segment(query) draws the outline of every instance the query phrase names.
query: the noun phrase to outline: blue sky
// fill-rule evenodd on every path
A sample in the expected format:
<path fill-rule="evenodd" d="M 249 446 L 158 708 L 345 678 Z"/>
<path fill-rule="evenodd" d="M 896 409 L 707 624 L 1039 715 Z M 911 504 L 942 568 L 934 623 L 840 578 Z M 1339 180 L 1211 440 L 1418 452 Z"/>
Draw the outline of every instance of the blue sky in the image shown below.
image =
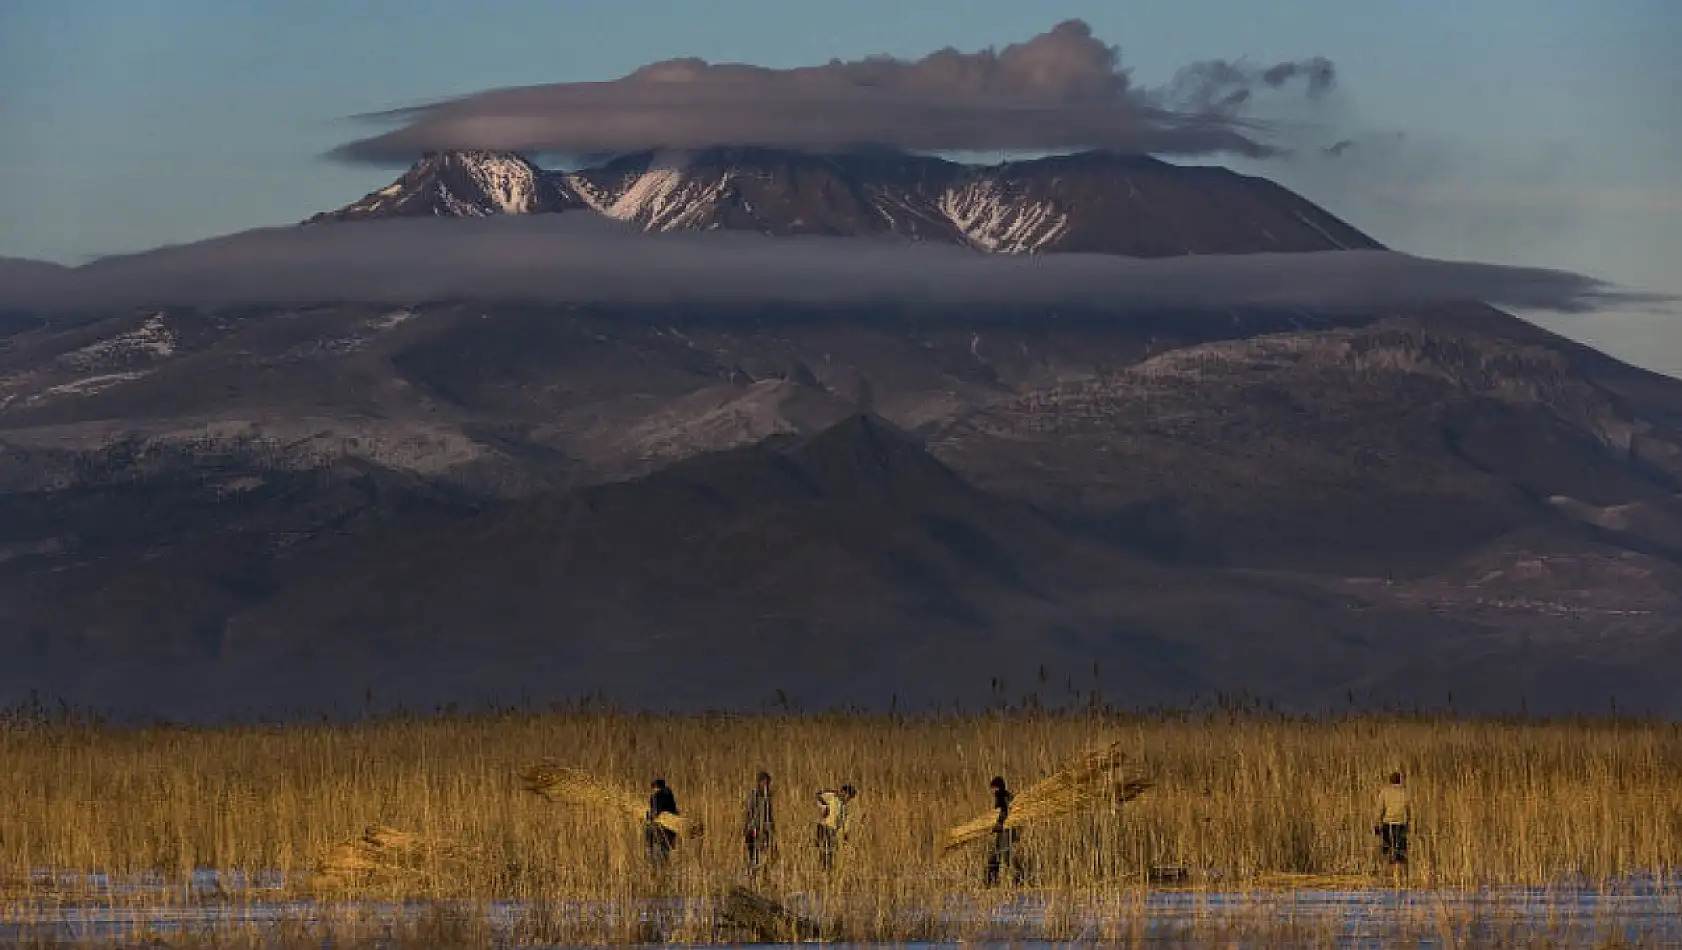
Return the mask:
<path fill-rule="evenodd" d="M 360 196 L 393 177 L 394 171 L 331 164 L 320 153 L 368 130 L 342 117 L 496 86 L 615 78 L 649 61 L 680 56 L 788 67 L 879 52 L 912 58 L 946 45 L 968 50 L 1026 39 L 1068 17 L 1083 17 L 1101 39 L 1118 44 L 1138 83 L 1163 83 L 1183 64 L 1218 56 L 1268 62 L 1323 54 L 1338 64 L 1341 88 L 1331 109 L 1310 117 L 1375 141 L 1399 132 L 1404 138 L 1347 162 L 1297 161 L 1244 167 L 1280 180 L 1398 249 L 1432 256 L 1570 268 L 1644 289 L 1682 293 L 1682 70 L 1674 51 L 1682 35 L 1682 4 L 1671 0 L 1421 0 L 1392 4 L 1323 0 L 1218 3 L 1211 0 L 1071 0 L 1028 3 L 999 0 L 856 0 L 840 5 L 761 0 L 618 0 L 614 3 L 380 0 L 242 3 L 225 0 L 0 0 L 0 255 L 72 261 L 294 220 Z M 1548 318 L 1548 325 L 1646 366 L 1682 375 L 1682 316 L 1630 313 Z"/>

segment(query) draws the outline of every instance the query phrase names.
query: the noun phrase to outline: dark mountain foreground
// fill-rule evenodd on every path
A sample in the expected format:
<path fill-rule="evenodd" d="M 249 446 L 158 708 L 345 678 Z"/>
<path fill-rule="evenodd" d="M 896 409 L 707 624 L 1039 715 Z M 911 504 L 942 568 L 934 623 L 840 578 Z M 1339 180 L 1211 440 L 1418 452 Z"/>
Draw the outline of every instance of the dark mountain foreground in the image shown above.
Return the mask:
<path fill-rule="evenodd" d="M 1598 604 L 1604 599 L 1674 617 L 1681 573 L 1669 558 L 1622 550 L 1597 528 L 1566 521 L 1467 546 L 1453 574 L 1357 578 L 1152 557 L 1150 534 L 1078 526 L 972 486 L 902 433 L 869 416 L 851 416 L 811 438 L 786 437 L 686 460 L 632 481 L 549 492 L 477 509 L 355 473 L 252 489 L 238 501 L 210 502 L 210 486 L 148 487 L 146 504 L 115 489 L 56 499 L 42 520 L 80 514 L 92 543 L 119 554 L 38 574 L 7 591 L 11 656 L 4 688 L 46 687 L 80 699 L 186 715 L 376 705 L 537 701 L 589 693 L 649 707 L 755 706 L 784 696 L 799 704 L 919 707 L 940 699 L 977 704 L 1035 693 L 1043 702 L 1167 703 L 1261 688 L 1301 706 L 1453 699 L 1460 708 L 1564 708 L 1600 691 L 1632 708 L 1667 703 L 1679 662 L 1674 634 Z M 145 506 L 180 518 L 196 507 L 222 527 L 145 523 Z M 1628 631 L 1614 650 L 1605 631 Z M 289 523 L 308 530 L 287 545 Z"/>

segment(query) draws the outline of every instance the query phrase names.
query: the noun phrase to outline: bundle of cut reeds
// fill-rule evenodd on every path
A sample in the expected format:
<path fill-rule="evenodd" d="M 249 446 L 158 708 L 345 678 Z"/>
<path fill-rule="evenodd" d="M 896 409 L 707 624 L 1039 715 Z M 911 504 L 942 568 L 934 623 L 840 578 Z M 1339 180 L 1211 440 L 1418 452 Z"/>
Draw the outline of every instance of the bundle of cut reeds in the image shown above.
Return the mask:
<path fill-rule="evenodd" d="M 1141 775 L 1124 773 L 1123 766 L 1126 758 L 1119 741 L 1089 752 L 1021 792 L 1015 794 L 1005 827 L 1013 828 L 1065 815 L 1106 798 L 1112 798 L 1117 805 L 1136 799 L 1152 786 L 1151 780 Z M 992 835 L 997 814 L 990 812 L 947 830 L 943 848 L 949 851 Z"/>
<path fill-rule="evenodd" d="M 753 933 L 760 941 L 771 942 L 812 941 L 822 938 L 823 927 L 817 922 L 793 912 L 774 899 L 739 886 L 732 886 L 720 903 L 719 915 L 722 921 Z"/>
<path fill-rule="evenodd" d="M 579 769 L 542 763 L 521 770 L 520 777 L 525 789 L 547 799 L 619 816 L 632 821 L 642 821 L 647 815 L 647 802 L 636 794 L 598 779 Z M 660 826 L 683 837 L 700 837 L 704 829 L 700 820 L 662 812 L 654 819 Z"/>
<path fill-rule="evenodd" d="M 407 885 L 423 882 L 439 873 L 463 869 L 476 860 L 477 854 L 471 849 L 440 839 L 429 838 L 416 833 L 378 825 L 367 827 L 362 835 L 334 846 L 318 864 L 310 883 L 316 889 L 370 886 L 401 881 Z"/>

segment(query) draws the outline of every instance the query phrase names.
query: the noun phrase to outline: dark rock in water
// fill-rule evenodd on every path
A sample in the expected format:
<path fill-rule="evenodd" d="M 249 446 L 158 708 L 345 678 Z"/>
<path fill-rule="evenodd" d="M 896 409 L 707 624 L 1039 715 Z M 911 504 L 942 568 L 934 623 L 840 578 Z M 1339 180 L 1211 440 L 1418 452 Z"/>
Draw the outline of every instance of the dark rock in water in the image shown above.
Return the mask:
<path fill-rule="evenodd" d="M 753 933 L 760 940 L 766 942 L 780 942 L 819 939 L 822 935 L 822 928 L 818 923 L 790 911 L 775 900 L 740 886 L 731 888 L 722 901 L 720 916 L 725 922 Z"/>

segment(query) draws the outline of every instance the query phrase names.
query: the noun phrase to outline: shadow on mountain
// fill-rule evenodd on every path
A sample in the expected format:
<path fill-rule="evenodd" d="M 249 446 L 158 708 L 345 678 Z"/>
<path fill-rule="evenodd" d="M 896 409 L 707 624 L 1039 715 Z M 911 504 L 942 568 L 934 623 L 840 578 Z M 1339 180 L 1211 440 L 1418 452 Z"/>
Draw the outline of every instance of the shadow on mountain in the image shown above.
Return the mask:
<path fill-rule="evenodd" d="M 181 715 L 361 709 L 366 704 L 510 703 L 593 695 L 654 707 L 754 706 L 779 692 L 811 705 L 979 703 L 1033 693 L 1041 703 L 1081 702 L 1097 695 L 1166 703 L 1259 677 L 1294 687 L 1339 683 L 1354 654 L 1401 634 L 1401 622 L 1350 613 L 1348 601 L 1294 581 L 1179 571 L 1060 525 L 1031 506 L 974 489 L 901 431 L 861 414 L 808 438 L 789 437 L 686 460 L 634 481 L 580 488 L 477 510 L 365 475 L 299 495 L 282 478 L 232 502 L 188 503 L 195 486 L 178 485 L 173 527 L 111 521 L 43 572 L 10 563 L 8 653 L 23 657 L 4 688 L 40 687 L 97 706 Z M 143 510 L 116 493 L 54 500 L 52 516 Z M 220 534 L 187 522 L 195 509 L 227 523 Z M 1388 651 L 1413 656 L 1443 631 L 1434 632 Z M 62 599 L 57 610 L 28 612 L 30 598 Z M 1267 645 L 1288 633 L 1290 656 Z"/>

